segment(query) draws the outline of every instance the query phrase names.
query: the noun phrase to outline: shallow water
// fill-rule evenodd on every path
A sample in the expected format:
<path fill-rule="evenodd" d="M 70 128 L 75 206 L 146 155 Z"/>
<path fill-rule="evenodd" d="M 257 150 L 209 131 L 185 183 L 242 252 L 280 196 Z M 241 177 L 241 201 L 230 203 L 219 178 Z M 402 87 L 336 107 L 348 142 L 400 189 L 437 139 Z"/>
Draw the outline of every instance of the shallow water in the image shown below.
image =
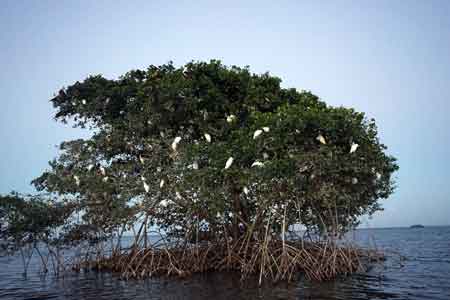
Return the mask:
<path fill-rule="evenodd" d="M 22 265 L 19 257 L 0 257 L 0 299 L 85 299 L 89 300 L 114 299 L 223 299 L 231 300 L 236 299 L 439 299 L 446 300 L 450 299 L 450 227 L 429 227 L 422 229 L 411 229 L 407 228 L 358 230 L 351 235 L 356 241 L 364 245 L 370 244 L 386 251 L 388 260 L 382 265 L 375 267 L 366 274 L 360 274 L 323 283 L 317 283 L 301 280 L 297 283 L 270 285 L 258 287 L 255 280 L 242 284 L 237 274 L 221 273 L 213 273 L 197 275 L 187 279 L 162 278 L 139 281 L 123 281 L 108 273 L 93 272 L 76 274 L 70 273 L 62 279 L 56 279 L 50 275 L 44 276 L 39 275 L 38 265 L 32 265 L 26 278 L 22 276 Z M 400 255 L 407 258 L 400 260 Z"/>

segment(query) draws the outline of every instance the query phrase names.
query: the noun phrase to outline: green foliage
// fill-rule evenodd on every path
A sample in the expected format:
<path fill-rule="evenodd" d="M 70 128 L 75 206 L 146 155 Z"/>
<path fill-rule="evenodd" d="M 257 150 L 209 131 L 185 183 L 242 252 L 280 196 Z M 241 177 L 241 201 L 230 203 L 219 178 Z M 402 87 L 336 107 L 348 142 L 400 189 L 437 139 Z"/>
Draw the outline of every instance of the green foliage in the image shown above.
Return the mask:
<path fill-rule="evenodd" d="M 343 107 L 330 107 L 309 92 L 280 88 L 281 80 L 268 74 L 251 74 L 248 68 L 227 67 L 215 60 L 208 62 L 191 62 L 178 69 L 171 64 L 150 67 L 146 70 L 133 70 L 116 80 L 106 79 L 99 75 L 90 77 L 61 90 L 51 101 L 56 110 L 55 119 L 62 122 L 73 122 L 74 126 L 92 128 L 92 138 L 61 143 L 61 155 L 49 164 L 51 168 L 32 182 L 37 189 L 63 197 L 64 203 L 72 205 L 83 215 L 78 225 L 93 225 L 103 232 L 112 232 L 125 226 L 129 229 L 144 218 L 149 225 L 157 224 L 170 233 L 190 234 L 194 231 L 206 230 L 218 235 L 233 234 L 236 238 L 243 229 L 262 233 L 265 220 L 272 219 L 274 232 L 281 232 L 283 218 L 287 225 L 302 224 L 312 231 L 343 233 L 357 223 L 359 216 L 381 210 L 379 199 L 386 198 L 394 191 L 392 175 L 398 168 L 395 159 L 385 153 L 387 147 L 379 142 L 374 120 L 367 120 L 363 114 Z M 234 161 L 226 170 L 225 165 L 231 156 Z M 354 143 L 359 146 L 353 153 L 349 152 Z M 172 145 L 176 137 L 182 138 L 176 146 Z M 204 134 L 211 136 L 210 143 Z M 254 138 L 256 130 L 261 134 Z M 251 166 L 256 162 L 262 166 Z"/>

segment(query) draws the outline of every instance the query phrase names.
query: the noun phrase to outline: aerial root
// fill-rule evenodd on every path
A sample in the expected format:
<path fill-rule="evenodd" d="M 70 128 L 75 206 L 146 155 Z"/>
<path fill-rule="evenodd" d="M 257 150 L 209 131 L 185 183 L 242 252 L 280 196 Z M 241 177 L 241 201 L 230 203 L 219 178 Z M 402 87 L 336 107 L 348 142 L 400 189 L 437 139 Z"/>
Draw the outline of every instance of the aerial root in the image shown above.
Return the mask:
<path fill-rule="evenodd" d="M 273 240 L 269 242 L 252 242 L 244 249 L 240 243 L 216 242 L 210 242 L 198 244 L 191 244 L 183 247 L 165 248 L 151 248 L 133 249 L 107 257 L 103 257 L 95 261 L 90 261 L 89 265 L 98 269 L 109 270 L 119 274 L 125 279 L 158 276 L 172 276 L 185 277 L 195 273 L 228 270 L 240 272 L 243 280 L 254 275 L 258 275 L 260 284 L 263 279 L 275 281 L 291 281 L 302 274 L 310 280 L 319 281 L 329 280 L 341 275 L 348 275 L 363 269 L 369 263 L 382 260 L 383 256 L 378 252 L 346 245 L 342 246 L 326 242 L 298 243 Z"/>

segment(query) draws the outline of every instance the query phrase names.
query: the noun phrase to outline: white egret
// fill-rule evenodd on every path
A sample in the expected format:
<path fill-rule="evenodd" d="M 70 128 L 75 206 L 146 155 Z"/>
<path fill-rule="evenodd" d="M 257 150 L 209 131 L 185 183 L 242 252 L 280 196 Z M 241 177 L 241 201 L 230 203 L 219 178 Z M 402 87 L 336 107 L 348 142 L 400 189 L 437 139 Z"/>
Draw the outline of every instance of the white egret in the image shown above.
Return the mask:
<path fill-rule="evenodd" d="M 140 155 L 139 154 L 139 159 L 142 164 L 144 164 L 144 162 L 145 162 L 143 157 Z"/>
<path fill-rule="evenodd" d="M 325 144 L 326 144 L 326 141 L 324 137 L 320 134 L 316 137 L 316 141 L 317 139 L 320 143 Z"/>
<path fill-rule="evenodd" d="M 101 166 L 100 169 L 102 175 L 105 176 L 106 174 L 106 172 L 103 166 Z"/>
<path fill-rule="evenodd" d="M 262 130 L 267 133 L 268 132 L 270 131 L 270 128 L 268 127 L 262 127 Z"/>
<path fill-rule="evenodd" d="M 269 156 L 265 151 L 263 154 L 263 158 L 266 159 L 270 158 L 269 157 Z"/>
<path fill-rule="evenodd" d="M 192 169 L 197 170 L 199 169 L 199 165 L 198 165 L 197 161 L 194 161 L 192 165 Z"/>
<path fill-rule="evenodd" d="M 82 104 L 85 105 L 86 104 L 86 100 L 84 99 L 82 99 Z"/>
<path fill-rule="evenodd" d="M 179 137 L 176 137 L 172 143 L 172 145 L 171 146 L 174 151 L 176 151 L 178 143 L 181 141 L 181 137 L 177 136 Z"/>
<path fill-rule="evenodd" d="M 263 163 L 259 161 L 256 161 L 252 163 L 251 167 L 257 166 L 260 167 L 264 166 L 264 163 Z"/>
<path fill-rule="evenodd" d="M 247 187 L 245 187 L 244 186 L 243 191 L 247 196 L 249 192 L 249 191 Z"/>
<path fill-rule="evenodd" d="M 350 150 L 350 153 L 354 153 L 357 149 L 359 146 L 357 143 L 352 143 Z"/>
<path fill-rule="evenodd" d="M 224 170 L 225 168 L 225 170 L 231 167 L 232 164 L 234 159 L 232 158 L 234 157 L 229 157 L 227 161 L 226 162 Z"/>
<path fill-rule="evenodd" d="M 358 183 L 358 179 L 356 178 L 352 178 L 352 184 L 357 184 Z"/>
<path fill-rule="evenodd" d="M 204 136 L 207 142 L 210 143 L 211 141 L 211 136 L 207 133 L 205 133 Z"/>
<path fill-rule="evenodd" d="M 80 184 L 80 180 L 78 176 L 76 175 L 73 176 L 73 177 L 75 180 L 76 185 L 79 186 Z"/>
<path fill-rule="evenodd" d="M 90 164 L 87 166 L 87 170 L 90 171 L 94 168 L 94 165 L 92 164 Z"/>
<path fill-rule="evenodd" d="M 167 207 L 169 203 L 168 201 L 164 199 L 165 200 L 163 200 L 158 204 L 164 207 Z"/>
<path fill-rule="evenodd" d="M 382 175 L 378 172 L 376 172 L 376 179 L 379 180 L 380 180 Z"/>
<path fill-rule="evenodd" d="M 103 182 L 107 182 L 108 181 L 108 177 L 107 176 L 103 178 Z"/>
<path fill-rule="evenodd" d="M 230 218 L 233 217 L 233 213 L 231 212 L 229 212 L 228 215 Z"/>
<path fill-rule="evenodd" d="M 221 218 L 221 214 L 222 213 L 218 212 L 217 211 L 216 218 Z"/>
<path fill-rule="evenodd" d="M 255 131 L 253 135 L 253 139 L 255 139 L 260 135 L 261 135 L 263 131 L 259 129 Z"/>
<path fill-rule="evenodd" d="M 160 185 L 159 184 L 160 188 L 163 188 L 165 182 L 163 178 L 162 180 L 161 178 Z"/>
<path fill-rule="evenodd" d="M 146 193 L 148 193 L 150 190 L 150 188 L 148 184 L 144 181 L 143 182 L 143 186 Z"/>
<path fill-rule="evenodd" d="M 227 122 L 230 123 L 231 123 L 235 120 L 236 116 L 232 114 L 228 116 L 227 117 Z"/>

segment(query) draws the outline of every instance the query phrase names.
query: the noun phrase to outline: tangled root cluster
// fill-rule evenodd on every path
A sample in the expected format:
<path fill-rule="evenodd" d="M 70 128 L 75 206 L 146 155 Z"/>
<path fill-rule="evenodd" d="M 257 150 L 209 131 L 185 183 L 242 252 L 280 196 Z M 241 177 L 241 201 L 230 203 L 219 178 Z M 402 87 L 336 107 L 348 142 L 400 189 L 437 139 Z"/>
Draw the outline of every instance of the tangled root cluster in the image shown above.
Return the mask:
<path fill-rule="evenodd" d="M 195 273 L 228 270 L 240 272 L 242 280 L 252 276 L 258 276 L 260 285 L 263 280 L 268 279 L 274 281 L 284 280 L 291 281 L 302 273 L 308 280 L 322 281 L 329 280 L 341 275 L 348 275 L 360 270 L 364 270 L 369 262 L 383 260 L 383 255 L 375 251 L 358 248 L 350 245 L 341 245 L 331 242 L 290 242 L 278 240 L 272 240 L 260 242 L 243 240 L 235 242 L 229 241 L 189 244 L 167 248 L 155 247 L 132 248 L 125 251 L 117 252 L 108 257 L 103 257 L 88 263 L 90 267 L 101 270 L 108 270 L 119 274 L 125 279 L 158 276 L 174 276 L 185 277 Z"/>

